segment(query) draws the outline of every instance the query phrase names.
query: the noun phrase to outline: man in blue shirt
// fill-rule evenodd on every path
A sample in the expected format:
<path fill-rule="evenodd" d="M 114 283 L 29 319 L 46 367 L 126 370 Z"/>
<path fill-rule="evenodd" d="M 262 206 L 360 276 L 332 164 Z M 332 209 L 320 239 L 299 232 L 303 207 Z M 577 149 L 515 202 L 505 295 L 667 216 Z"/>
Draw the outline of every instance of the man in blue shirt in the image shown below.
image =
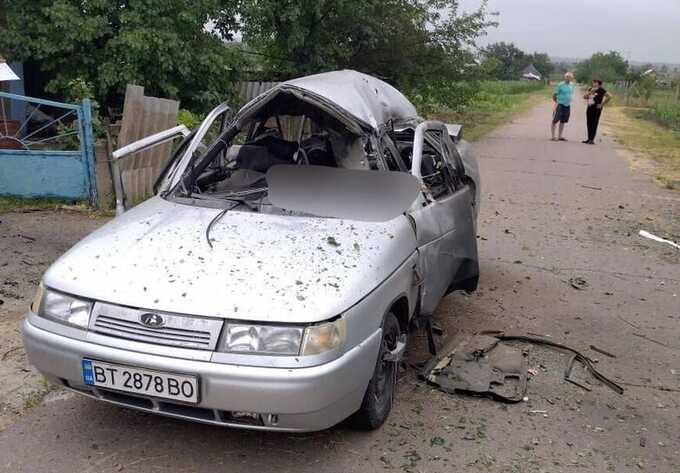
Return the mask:
<path fill-rule="evenodd" d="M 575 89 L 575 85 L 573 82 L 573 75 L 571 72 L 567 72 L 564 76 L 564 81 L 559 83 L 555 88 L 552 98 L 555 105 L 551 129 L 552 139 L 554 141 L 567 141 L 563 136 L 563 132 L 565 124 L 568 123 L 570 115 L 570 108 L 572 96 Z M 558 138 L 555 137 L 555 131 L 557 123 L 559 123 Z"/>

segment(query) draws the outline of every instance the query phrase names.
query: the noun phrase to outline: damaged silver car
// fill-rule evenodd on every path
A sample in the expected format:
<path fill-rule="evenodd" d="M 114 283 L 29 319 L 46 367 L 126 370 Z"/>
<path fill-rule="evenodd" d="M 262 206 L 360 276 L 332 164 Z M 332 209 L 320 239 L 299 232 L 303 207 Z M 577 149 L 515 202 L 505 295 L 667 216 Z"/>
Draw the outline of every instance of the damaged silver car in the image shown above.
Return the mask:
<path fill-rule="evenodd" d="M 218 106 L 193 133 L 179 126 L 116 151 L 116 159 L 178 136 L 182 139 L 158 180 L 155 196 L 127 211 L 123 199 L 118 203 L 122 214 L 75 245 L 48 269 L 22 328 L 29 360 L 51 381 L 93 398 L 148 412 L 224 426 L 287 431 L 312 431 L 328 428 L 349 417 L 359 428 L 377 428 L 386 420 L 393 402 L 397 369 L 411 329 L 432 315 L 441 299 L 452 290 L 475 290 L 478 278 L 476 226 L 480 184 L 477 165 L 467 144 L 460 139 L 461 127 L 419 118 L 413 105 L 399 91 L 378 79 L 353 71 L 336 71 L 284 82 L 256 98 L 232 116 L 227 105 Z"/>

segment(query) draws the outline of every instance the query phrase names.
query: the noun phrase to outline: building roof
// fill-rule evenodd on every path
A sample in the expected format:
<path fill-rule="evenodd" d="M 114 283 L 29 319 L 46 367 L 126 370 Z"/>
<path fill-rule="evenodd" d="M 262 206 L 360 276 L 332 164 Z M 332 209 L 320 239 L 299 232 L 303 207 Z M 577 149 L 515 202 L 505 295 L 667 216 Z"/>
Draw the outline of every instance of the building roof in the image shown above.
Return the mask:
<path fill-rule="evenodd" d="M 20 79 L 3 59 L 0 58 L 0 81 L 15 81 Z"/>
<path fill-rule="evenodd" d="M 533 64 L 528 64 L 530 65 L 526 66 L 522 73 L 522 76 L 531 76 L 536 77 L 540 79 L 541 77 L 541 73 L 537 70 Z"/>

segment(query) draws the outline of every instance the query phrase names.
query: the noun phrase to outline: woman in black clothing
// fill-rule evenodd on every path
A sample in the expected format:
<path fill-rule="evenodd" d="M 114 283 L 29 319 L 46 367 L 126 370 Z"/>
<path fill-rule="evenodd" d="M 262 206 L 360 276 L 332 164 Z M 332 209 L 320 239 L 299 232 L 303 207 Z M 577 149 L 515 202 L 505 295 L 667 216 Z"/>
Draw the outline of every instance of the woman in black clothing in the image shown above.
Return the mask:
<path fill-rule="evenodd" d="M 587 112 L 587 126 L 588 138 L 582 143 L 589 144 L 595 144 L 594 140 L 596 135 L 599 122 L 603 106 L 610 100 L 611 96 L 602 86 L 603 81 L 599 79 L 593 79 L 591 88 L 589 88 L 584 98 L 588 101 Z"/>

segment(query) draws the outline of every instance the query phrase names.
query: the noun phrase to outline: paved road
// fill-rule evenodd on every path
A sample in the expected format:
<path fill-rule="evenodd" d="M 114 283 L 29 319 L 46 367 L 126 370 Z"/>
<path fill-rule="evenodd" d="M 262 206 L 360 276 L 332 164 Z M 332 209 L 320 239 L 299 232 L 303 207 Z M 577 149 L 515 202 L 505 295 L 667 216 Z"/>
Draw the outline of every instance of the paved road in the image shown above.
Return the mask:
<path fill-rule="evenodd" d="M 397 403 L 388 424 L 377 433 L 357 433 L 342 425 L 318 434 L 296 435 L 243 432 L 186 423 L 128 411 L 59 392 L 0 435 L 0 471 L 55 472 L 159 471 L 242 472 L 493 471 L 680 472 L 680 274 L 677 251 L 637 236 L 637 230 L 676 231 L 680 221 L 680 194 L 655 188 L 647 176 L 629 174 L 626 163 L 607 142 L 590 147 L 579 143 L 584 130 L 583 114 L 576 110 L 568 131 L 569 143 L 554 143 L 547 141 L 549 109 L 545 104 L 477 144 L 484 182 L 480 234 L 482 276 L 480 290 L 473 295 L 452 294 L 440 307 L 438 319 L 450 334 L 491 328 L 545 334 L 586 351 L 591 343 L 616 354 L 615 360 L 592 352 L 602 370 L 627 387 L 622 397 L 592 381 L 590 393 L 560 380 L 567 357 L 529 346 L 530 365 L 538 370 L 530 382 L 529 402 L 507 406 L 485 399 L 445 395 L 420 384 L 410 370 L 401 378 Z M 423 355 L 423 337 L 417 337 L 408 357 L 415 362 Z M 577 291 L 568 282 L 571 277 L 583 277 L 589 286 Z"/>

